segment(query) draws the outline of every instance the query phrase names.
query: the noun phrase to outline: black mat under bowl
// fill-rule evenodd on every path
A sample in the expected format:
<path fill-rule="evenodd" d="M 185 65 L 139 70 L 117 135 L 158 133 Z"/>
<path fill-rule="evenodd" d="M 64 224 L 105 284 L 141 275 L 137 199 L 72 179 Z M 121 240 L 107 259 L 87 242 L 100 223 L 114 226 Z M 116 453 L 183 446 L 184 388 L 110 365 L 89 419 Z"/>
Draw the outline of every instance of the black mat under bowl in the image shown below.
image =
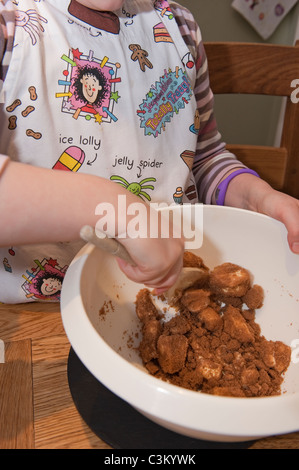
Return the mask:
<path fill-rule="evenodd" d="M 253 442 L 228 443 L 214 442 L 189 438 L 168 430 L 154 423 L 142 415 L 127 403 L 114 394 L 96 379 L 85 367 L 71 347 L 68 360 L 68 381 L 74 403 L 79 413 L 85 422 L 96 435 L 114 449 L 246 449 L 251 446 Z"/>

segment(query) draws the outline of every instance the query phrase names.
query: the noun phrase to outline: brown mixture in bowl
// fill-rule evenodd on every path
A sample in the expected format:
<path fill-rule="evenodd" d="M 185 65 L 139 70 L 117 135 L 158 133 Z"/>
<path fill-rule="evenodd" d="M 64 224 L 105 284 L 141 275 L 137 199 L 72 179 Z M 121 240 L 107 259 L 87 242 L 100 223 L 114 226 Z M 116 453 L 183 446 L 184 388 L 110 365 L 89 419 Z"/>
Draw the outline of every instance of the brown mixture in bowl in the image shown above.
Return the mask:
<path fill-rule="evenodd" d="M 158 378 L 188 389 L 216 395 L 236 397 L 257 397 L 279 395 L 284 374 L 289 365 L 291 357 L 291 348 L 281 342 L 266 340 L 255 320 L 255 311 L 263 305 L 264 292 L 260 286 L 251 284 L 250 273 L 244 268 L 231 263 L 225 263 L 216 267 L 211 271 L 205 266 L 201 258 L 187 251 L 184 258 L 184 266 L 198 266 L 208 271 L 208 275 L 201 285 L 194 286 L 180 293 L 176 306 L 177 314 L 168 321 L 164 321 L 163 314 L 156 308 L 150 291 L 146 288 L 139 291 L 136 300 L 136 313 L 142 324 L 142 338 L 139 349 L 143 363 L 150 373 Z"/>

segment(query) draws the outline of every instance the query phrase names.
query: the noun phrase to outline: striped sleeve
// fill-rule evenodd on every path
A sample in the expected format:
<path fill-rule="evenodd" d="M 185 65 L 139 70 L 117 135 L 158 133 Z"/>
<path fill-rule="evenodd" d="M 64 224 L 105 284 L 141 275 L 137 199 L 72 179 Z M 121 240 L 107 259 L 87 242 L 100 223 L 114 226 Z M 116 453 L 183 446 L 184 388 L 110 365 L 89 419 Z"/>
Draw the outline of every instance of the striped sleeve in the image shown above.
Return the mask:
<path fill-rule="evenodd" d="M 195 158 L 194 160 L 193 171 L 196 182 L 198 192 L 199 200 L 206 204 L 215 204 L 215 195 L 217 187 L 223 178 L 228 174 L 240 168 L 246 168 L 244 164 L 237 160 L 236 156 L 228 151 L 218 130 L 217 124 L 214 113 L 214 97 L 210 86 L 207 59 L 201 34 L 199 27 L 190 11 L 175 2 L 169 2 L 171 8 L 183 38 L 191 53 L 196 65 L 197 75 L 194 89 L 200 121 L 200 125 Z"/>
<path fill-rule="evenodd" d="M 15 14 L 13 5 L 11 0 L 0 0 L 0 79 L 4 80 L 8 69 L 11 57 L 13 46 L 15 26 Z"/>
<path fill-rule="evenodd" d="M 0 154 L 0 178 L 5 168 L 9 161 L 9 157 L 5 155 Z"/>
<path fill-rule="evenodd" d="M 0 0 L 0 104 L 2 101 L 2 85 L 6 75 L 8 68 L 10 60 L 13 47 L 14 34 L 15 24 L 15 16 L 13 7 L 11 1 L 7 0 Z M 6 166 L 9 161 L 9 157 L 5 155 L 0 154 L 0 177 L 3 172 Z"/>

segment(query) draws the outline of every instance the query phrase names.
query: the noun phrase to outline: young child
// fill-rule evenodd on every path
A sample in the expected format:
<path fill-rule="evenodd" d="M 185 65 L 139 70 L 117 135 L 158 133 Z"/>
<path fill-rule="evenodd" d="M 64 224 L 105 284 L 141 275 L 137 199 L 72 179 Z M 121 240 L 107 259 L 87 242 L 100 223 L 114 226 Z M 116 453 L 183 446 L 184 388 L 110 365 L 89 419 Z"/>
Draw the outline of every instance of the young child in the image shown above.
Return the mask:
<path fill-rule="evenodd" d="M 3 263 L 0 272 L 0 302 L 11 303 L 39 300 L 59 300 L 64 275 L 71 260 L 82 244 L 79 238 L 80 227 L 87 224 L 95 226 L 99 218 L 95 210 L 100 202 L 110 203 L 117 211 L 120 195 L 125 196 L 127 206 L 137 202 L 146 208 L 146 221 L 150 218 L 149 202 L 225 204 L 261 212 L 279 220 L 287 226 L 290 249 L 299 253 L 299 201 L 274 190 L 227 151 L 218 131 L 213 112 L 213 96 L 209 86 L 206 58 L 199 29 L 189 11 L 174 2 L 147 0 L 0 0 L 0 47 L 2 88 L 0 110 L 0 220 L 0 256 Z M 125 245 L 137 266 L 118 261 L 128 278 L 163 292 L 173 284 L 182 266 L 183 239 L 173 238 L 121 238 L 123 228 L 116 226 L 116 237 Z"/>

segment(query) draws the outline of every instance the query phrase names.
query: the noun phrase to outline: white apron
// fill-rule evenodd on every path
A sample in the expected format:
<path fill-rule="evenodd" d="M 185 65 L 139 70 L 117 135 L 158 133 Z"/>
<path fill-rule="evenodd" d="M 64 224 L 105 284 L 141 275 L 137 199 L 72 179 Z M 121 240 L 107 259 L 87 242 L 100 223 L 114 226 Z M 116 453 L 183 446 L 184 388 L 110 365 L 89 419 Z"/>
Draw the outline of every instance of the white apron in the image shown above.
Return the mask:
<path fill-rule="evenodd" d="M 4 87 L 5 102 L 0 115 L 0 153 L 7 154 L 14 160 L 59 171 L 80 172 L 102 176 L 128 189 L 147 202 L 185 203 L 197 203 L 197 195 L 191 170 L 197 140 L 196 103 L 193 91 L 195 79 L 195 67 L 167 2 L 147 0 L 128 0 L 117 13 L 119 20 L 119 33 L 113 33 L 98 29 L 95 13 L 85 7 L 79 8 L 79 15 L 73 16 L 72 2 L 65 0 L 19 0 L 16 10 L 16 29 L 14 49 Z M 0 269 L 0 301 L 13 303 L 37 300 L 58 301 L 65 270 L 82 243 L 19 247 L 0 248 L 1 265 Z M 24 197 L 31 199 L 33 211 L 35 202 L 34 187 Z"/>

